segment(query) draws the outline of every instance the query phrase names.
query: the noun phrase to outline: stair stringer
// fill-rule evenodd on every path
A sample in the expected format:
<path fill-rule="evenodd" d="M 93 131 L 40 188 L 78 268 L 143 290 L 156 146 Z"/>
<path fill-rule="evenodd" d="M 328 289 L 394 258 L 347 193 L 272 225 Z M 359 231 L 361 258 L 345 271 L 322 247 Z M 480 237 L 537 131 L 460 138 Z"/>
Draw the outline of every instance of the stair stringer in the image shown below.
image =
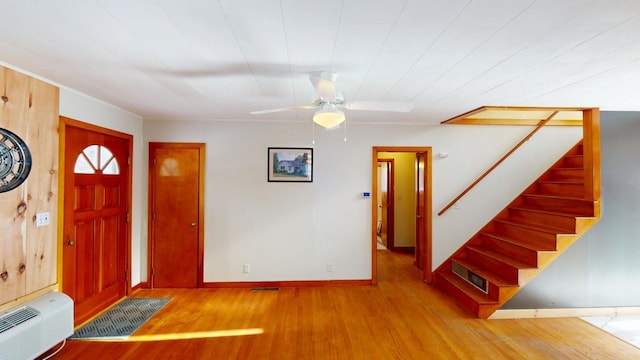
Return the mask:
<path fill-rule="evenodd" d="M 582 140 L 555 163 L 436 269 L 434 273 L 434 284 L 452 296 L 479 318 L 487 318 L 514 296 L 529 282 L 596 223 L 600 217 L 600 199 L 588 200 L 575 190 L 582 183 L 576 176 L 581 168 Z M 454 261 L 457 267 L 486 281 L 486 292 L 452 272 Z M 569 195 L 565 195 L 561 189 L 565 189 Z"/>

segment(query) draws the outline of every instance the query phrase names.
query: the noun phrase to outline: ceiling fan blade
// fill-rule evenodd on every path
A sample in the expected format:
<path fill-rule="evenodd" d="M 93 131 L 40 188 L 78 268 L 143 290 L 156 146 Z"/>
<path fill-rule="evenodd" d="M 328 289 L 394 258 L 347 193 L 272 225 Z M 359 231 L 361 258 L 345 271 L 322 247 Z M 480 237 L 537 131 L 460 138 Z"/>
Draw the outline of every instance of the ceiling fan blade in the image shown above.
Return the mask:
<path fill-rule="evenodd" d="M 409 102 L 402 102 L 380 101 L 351 101 L 346 103 L 345 102 L 345 107 L 350 110 L 360 110 L 379 111 L 402 112 L 410 112 L 414 107 L 413 103 Z"/>
<path fill-rule="evenodd" d="M 293 106 L 281 108 L 277 108 L 264 110 L 253 111 L 249 114 L 257 115 L 271 113 L 288 111 L 292 110 L 296 110 L 315 109 L 316 107 L 317 106 L 307 105 L 305 106 Z"/>
<path fill-rule="evenodd" d="M 333 101 L 336 97 L 336 90 L 334 80 L 335 82 L 336 74 L 334 73 L 325 71 L 325 72 L 311 74 L 310 80 L 319 98 L 325 101 Z"/>

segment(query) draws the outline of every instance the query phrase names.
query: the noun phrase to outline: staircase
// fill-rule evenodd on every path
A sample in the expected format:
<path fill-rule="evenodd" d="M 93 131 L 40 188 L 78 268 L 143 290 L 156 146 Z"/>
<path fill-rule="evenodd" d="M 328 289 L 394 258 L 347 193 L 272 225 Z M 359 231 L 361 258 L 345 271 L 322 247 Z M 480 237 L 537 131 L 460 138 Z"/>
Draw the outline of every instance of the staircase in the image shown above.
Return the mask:
<path fill-rule="evenodd" d="M 599 219 L 599 199 L 591 200 L 590 191 L 595 185 L 599 190 L 599 176 L 595 181 L 585 177 L 585 159 L 582 141 L 574 147 L 439 267 L 434 272 L 434 284 L 449 294 L 480 318 L 487 318 L 504 304 L 575 241 Z"/>

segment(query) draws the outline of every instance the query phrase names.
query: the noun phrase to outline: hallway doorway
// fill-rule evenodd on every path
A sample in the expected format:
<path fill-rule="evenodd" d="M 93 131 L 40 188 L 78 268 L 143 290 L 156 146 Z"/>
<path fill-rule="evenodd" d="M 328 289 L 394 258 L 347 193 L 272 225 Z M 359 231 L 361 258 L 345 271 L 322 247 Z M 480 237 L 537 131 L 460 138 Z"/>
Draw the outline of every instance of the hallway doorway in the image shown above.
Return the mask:
<path fill-rule="evenodd" d="M 372 282 L 377 284 L 377 256 L 378 240 L 385 229 L 387 233 L 386 242 L 382 243 L 391 250 L 412 252 L 414 256 L 414 265 L 422 271 L 424 281 L 431 282 L 432 271 L 431 220 L 432 215 L 431 196 L 431 147 L 379 147 L 373 147 L 372 166 L 372 217 Z M 389 217 L 391 217 L 392 225 L 389 229 Z M 394 165 L 389 166 L 391 158 Z M 391 178 L 394 185 L 389 184 Z M 386 218 L 385 211 L 390 208 L 395 209 L 386 211 Z M 385 208 L 385 194 L 387 199 Z"/>

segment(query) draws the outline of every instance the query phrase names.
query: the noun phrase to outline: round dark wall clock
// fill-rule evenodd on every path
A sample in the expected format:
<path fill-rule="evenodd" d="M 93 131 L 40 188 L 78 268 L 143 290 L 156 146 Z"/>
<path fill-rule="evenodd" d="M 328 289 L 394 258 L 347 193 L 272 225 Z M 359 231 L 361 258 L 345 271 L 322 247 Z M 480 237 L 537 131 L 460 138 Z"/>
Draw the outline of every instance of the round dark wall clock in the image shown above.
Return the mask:
<path fill-rule="evenodd" d="M 16 188 L 25 181 L 30 172 L 32 163 L 31 154 L 26 144 L 22 139 L 12 132 L 6 129 L 0 128 L 0 193 L 9 191 Z"/>

